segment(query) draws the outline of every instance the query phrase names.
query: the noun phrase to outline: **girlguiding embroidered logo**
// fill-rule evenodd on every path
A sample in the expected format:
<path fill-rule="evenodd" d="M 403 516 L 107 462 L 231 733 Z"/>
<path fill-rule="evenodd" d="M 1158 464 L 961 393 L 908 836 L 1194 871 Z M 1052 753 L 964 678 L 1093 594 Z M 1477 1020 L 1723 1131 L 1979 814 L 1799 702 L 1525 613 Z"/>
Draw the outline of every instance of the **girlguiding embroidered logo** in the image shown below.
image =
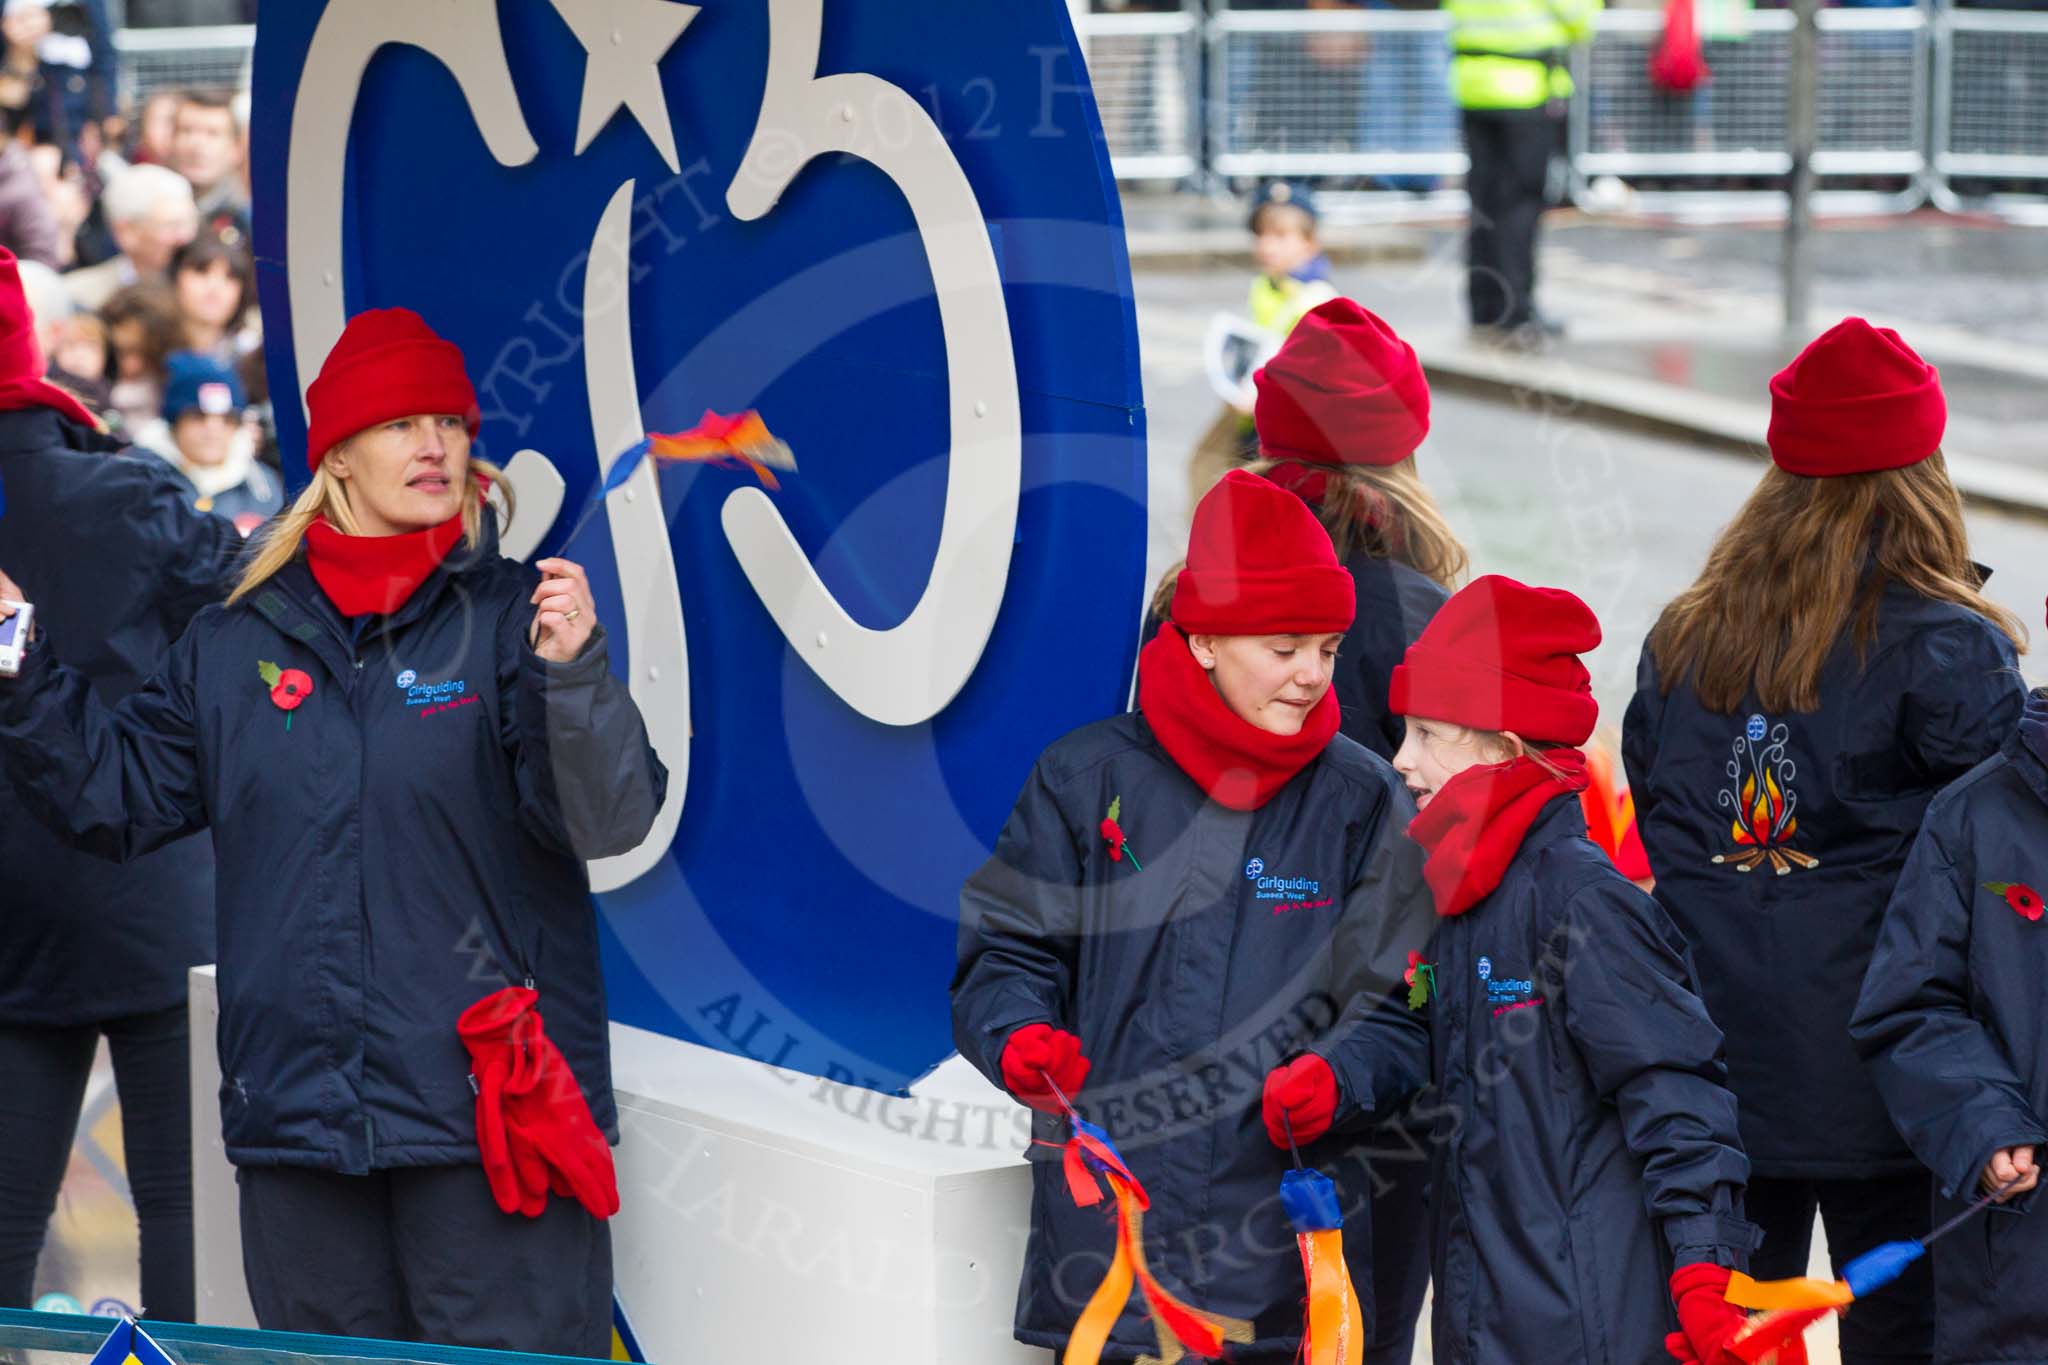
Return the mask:
<path fill-rule="evenodd" d="M 1303 897 L 1313 897 L 1320 894 L 1320 880 L 1305 877 L 1259 876 L 1255 879 L 1255 900 L 1291 900 Z"/>
<path fill-rule="evenodd" d="M 1490 957 L 1482 956 L 1477 962 L 1477 973 L 1479 978 L 1484 981 L 1490 978 L 1492 973 L 1492 965 Z"/>
<path fill-rule="evenodd" d="M 1262 858 L 1254 857 L 1245 866 L 1245 877 L 1255 884 L 1255 899 L 1261 901 L 1303 902 L 1320 894 L 1320 880 L 1302 877 L 1266 876 L 1266 865 Z M 1275 906 L 1275 913 L 1297 908 L 1319 908 L 1332 902 L 1322 900 L 1313 906 L 1290 904 Z"/>
<path fill-rule="evenodd" d="M 402 689 L 411 689 L 419 679 L 416 671 L 407 668 L 396 677 L 396 684 Z"/>

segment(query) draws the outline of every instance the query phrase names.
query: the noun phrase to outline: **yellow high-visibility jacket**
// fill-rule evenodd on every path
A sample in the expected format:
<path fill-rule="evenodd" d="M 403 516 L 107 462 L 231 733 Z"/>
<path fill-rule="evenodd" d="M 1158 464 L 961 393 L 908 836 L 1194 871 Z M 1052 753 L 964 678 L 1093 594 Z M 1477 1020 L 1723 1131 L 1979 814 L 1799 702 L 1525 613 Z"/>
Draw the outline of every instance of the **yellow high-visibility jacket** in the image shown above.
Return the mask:
<path fill-rule="evenodd" d="M 1532 109 L 1571 95 L 1574 87 L 1566 65 L 1566 52 L 1572 45 L 1589 41 L 1602 0 L 1444 0 L 1443 7 L 1452 19 L 1450 84 L 1452 96 L 1462 108 L 1481 110 Z"/>
<path fill-rule="evenodd" d="M 1277 281 L 1260 272 L 1253 280 L 1248 301 L 1250 321 L 1277 339 L 1285 338 L 1308 312 L 1338 296 L 1335 286 L 1325 276 L 1305 279 L 1290 276 Z"/>

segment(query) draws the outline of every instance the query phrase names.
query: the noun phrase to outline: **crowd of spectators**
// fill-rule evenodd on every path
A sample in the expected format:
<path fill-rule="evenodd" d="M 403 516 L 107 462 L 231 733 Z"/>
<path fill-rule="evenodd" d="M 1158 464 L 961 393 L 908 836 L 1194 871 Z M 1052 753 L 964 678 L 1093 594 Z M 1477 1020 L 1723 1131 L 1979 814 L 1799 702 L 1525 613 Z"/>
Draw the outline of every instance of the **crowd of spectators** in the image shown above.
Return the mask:
<path fill-rule="evenodd" d="M 172 463 L 191 487 L 194 505 L 252 527 L 277 506 L 281 491 L 269 427 L 250 230 L 246 93 L 230 90 L 156 90 L 137 102 L 123 101 L 111 23 L 163 19 L 138 0 L 44 0 L 0 0 L 0 242 L 18 255 L 51 379 L 79 396 L 116 434 Z M 243 0 L 224 0 L 194 19 L 229 22 L 247 17 Z"/>

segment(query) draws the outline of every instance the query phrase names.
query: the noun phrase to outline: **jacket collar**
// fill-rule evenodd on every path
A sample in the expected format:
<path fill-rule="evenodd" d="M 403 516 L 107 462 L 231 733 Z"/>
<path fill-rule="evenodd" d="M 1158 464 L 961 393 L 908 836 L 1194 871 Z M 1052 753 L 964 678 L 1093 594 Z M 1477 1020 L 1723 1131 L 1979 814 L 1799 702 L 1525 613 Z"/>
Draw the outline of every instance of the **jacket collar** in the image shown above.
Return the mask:
<path fill-rule="evenodd" d="M 352 660 L 359 648 L 358 632 L 319 588 L 301 553 L 249 599 L 256 612 L 284 634 L 311 647 L 339 678 L 353 672 Z M 484 532 L 475 548 L 460 544 L 395 613 L 366 627 L 362 638 L 395 633 L 426 615 L 455 581 L 475 574 L 498 558 L 498 533 L 495 515 L 484 518 Z"/>
<path fill-rule="evenodd" d="M 1583 808 L 1578 793 L 1561 792 L 1548 803 L 1523 840 L 1522 853 L 1533 853 L 1559 842 L 1573 838 L 1586 836 L 1588 831 Z"/>

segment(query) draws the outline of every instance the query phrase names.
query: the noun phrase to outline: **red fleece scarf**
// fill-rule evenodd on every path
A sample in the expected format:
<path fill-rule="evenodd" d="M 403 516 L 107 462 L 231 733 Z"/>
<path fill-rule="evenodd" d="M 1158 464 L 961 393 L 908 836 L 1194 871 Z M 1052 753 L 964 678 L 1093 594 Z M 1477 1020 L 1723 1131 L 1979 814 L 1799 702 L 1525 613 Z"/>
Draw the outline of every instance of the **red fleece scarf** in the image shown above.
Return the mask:
<path fill-rule="evenodd" d="M 1504 764 L 1475 766 L 1448 781 L 1409 825 L 1408 834 L 1427 852 L 1425 874 L 1440 916 L 1460 915 L 1495 889 L 1532 826 L 1550 802 L 1566 794 L 1584 790 L 1588 782 L 1585 754 L 1575 748 L 1546 750 L 1543 760 L 1563 774 L 1563 780 L 1525 755 Z"/>
<path fill-rule="evenodd" d="M 337 530 L 323 517 L 309 525 L 305 538 L 308 566 L 321 589 L 344 617 L 391 614 L 405 603 L 433 571 L 441 565 L 463 537 L 463 519 L 460 512 L 445 523 L 416 532 L 386 537 L 349 536 Z"/>
<path fill-rule="evenodd" d="M 1328 745 L 1339 729 L 1339 709 L 1333 689 L 1310 711 L 1299 733 L 1290 737 L 1266 731 L 1238 717 L 1225 703 L 1178 628 L 1167 622 L 1141 653 L 1139 668 L 1139 703 L 1141 712 L 1173 761 L 1217 803 L 1234 810 L 1257 810 Z"/>

